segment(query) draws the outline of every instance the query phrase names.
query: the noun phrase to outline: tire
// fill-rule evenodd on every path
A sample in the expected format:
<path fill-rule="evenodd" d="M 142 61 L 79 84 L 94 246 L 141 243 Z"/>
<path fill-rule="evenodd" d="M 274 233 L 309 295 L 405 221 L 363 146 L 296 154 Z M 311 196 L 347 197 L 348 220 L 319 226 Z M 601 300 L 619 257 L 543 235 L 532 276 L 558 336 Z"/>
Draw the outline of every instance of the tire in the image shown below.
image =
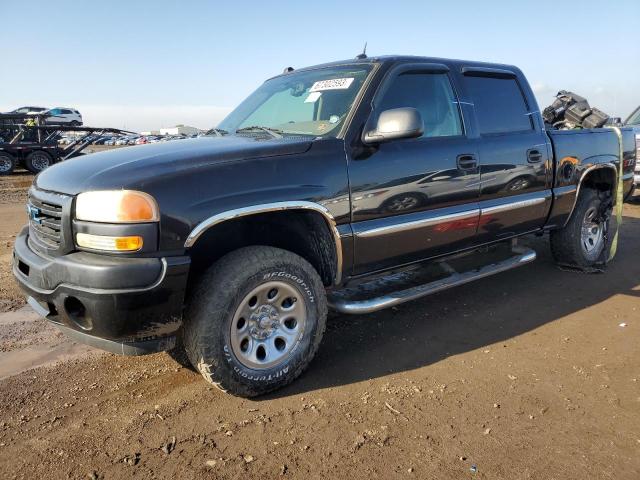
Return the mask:
<path fill-rule="evenodd" d="M 606 234 L 609 225 L 603 220 L 602 210 L 605 205 L 609 204 L 607 208 L 611 211 L 610 193 L 587 188 L 581 191 L 572 215 L 565 227 L 559 230 L 552 231 L 550 239 L 552 255 L 557 264 L 582 269 L 589 269 L 602 261 L 604 249 L 607 247 Z M 611 215 L 606 215 L 607 220 Z M 593 229 L 598 228 L 598 233 Z"/>
<path fill-rule="evenodd" d="M 267 393 L 285 386 L 299 376 L 313 358 L 320 344 L 326 326 L 327 306 L 324 287 L 317 272 L 306 260 L 286 250 L 263 246 L 241 248 L 226 255 L 207 270 L 198 280 L 186 306 L 183 342 L 189 360 L 207 381 L 223 390 L 242 397 L 251 397 Z M 270 298 L 275 289 L 275 297 Z"/>
<path fill-rule="evenodd" d="M 7 175 L 12 173 L 16 165 L 16 161 L 13 156 L 5 152 L 0 152 L 0 175 Z"/>
<path fill-rule="evenodd" d="M 74 126 L 80 126 L 80 123 L 77 121 L 72 121 L 70 122 L 70 126 L 76 127 Z"/>
<path fill-rule="evenodd" d="M 53 164 L 53 160 L 51 156 L 46 152 L 41 150 L 37 150 L 30 153 L 26 158 L 24 162 L 25 168 L 31 172 L 37 174 L 44 170 Z"/>

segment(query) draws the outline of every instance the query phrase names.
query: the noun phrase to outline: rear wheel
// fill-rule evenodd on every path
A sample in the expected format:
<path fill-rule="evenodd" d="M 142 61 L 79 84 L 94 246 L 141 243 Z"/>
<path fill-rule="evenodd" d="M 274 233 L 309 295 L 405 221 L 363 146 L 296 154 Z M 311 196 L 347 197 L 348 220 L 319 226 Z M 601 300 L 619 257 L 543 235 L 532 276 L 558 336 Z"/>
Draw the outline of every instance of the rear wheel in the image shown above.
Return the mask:
<path fill-rule="evenodd" d="M 53 164 L 53 160 L 50 154 L 44 151 L 38 150 L 30 153 L 26 158 L 24 163 L 26 168 L 32 173 L 37 174 L 44 170 Z"/>
<path fill-rule="evenodd" d="M 288 384 L 301 374 L 316 353 L 325 329 L 327 309 L 324 287 L 318 274 L 306 260 L 288 251 L 271 247 L 255 246 L 240 249 L 225 256 L 202 275 L 187 306 L 183 336 L 184 346 L 190 361 L 206 380 L 231 393 L 247 397 L 263 394 Z"/>
<path fill-rule="evenodd" d="M 7 175 L 13 172 L 16 164 L 15 158 L 11 155 L 5 152 L 0 152 L 0 175 Z"/>
<path fill-rule="evenodd" d="M 587 268 L 592 267 L 601 262 L 604 258 L 603 254 L 606 247 L 606 235 L 611 208 L 610 193 L 587 188 L 581 192 L 570 220 L 564 228 L 551 233 L 551 248 L 554 259 L 559 264 L 579 268 Z"/>

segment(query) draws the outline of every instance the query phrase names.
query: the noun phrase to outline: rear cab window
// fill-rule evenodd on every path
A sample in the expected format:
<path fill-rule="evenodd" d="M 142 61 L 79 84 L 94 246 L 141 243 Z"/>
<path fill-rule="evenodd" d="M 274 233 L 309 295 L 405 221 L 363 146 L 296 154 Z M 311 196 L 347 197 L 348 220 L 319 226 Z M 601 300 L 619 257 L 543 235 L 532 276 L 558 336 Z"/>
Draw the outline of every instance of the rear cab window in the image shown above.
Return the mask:
<path fill-rule="evenodd" d="M 534 128 L 526 99 L 515 77 L 502 78 L 493 76 L 465 75 L 463 80 L 474 105 L 480 135 L 500 134 L 530 131 Z"/>

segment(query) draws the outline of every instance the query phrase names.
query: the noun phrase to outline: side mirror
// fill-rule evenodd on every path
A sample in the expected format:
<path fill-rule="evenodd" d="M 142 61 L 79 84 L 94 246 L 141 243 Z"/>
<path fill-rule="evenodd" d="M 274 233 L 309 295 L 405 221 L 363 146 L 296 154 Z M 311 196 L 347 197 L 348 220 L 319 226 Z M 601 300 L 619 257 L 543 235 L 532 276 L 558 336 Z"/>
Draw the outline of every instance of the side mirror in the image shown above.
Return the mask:
<path fill-rule="evenodd" d="M 379 116 L 375 129 L 365 133 L 362 141 L 366 144 L 371 144 L 387 142 L 393 140 L 420 137 L 424 132 L 424 124 L 419 111 L 414 108 L 406 107 L 393 109 L 385 110 Z"/>

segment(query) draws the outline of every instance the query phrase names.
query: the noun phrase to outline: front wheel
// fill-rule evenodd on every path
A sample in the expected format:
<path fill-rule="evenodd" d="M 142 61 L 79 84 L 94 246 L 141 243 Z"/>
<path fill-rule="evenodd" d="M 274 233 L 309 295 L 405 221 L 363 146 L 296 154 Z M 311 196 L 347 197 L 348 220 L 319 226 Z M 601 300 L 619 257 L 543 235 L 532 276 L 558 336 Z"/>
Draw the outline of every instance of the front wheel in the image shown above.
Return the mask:
<path fill-rule="evenodd" d="M 610 193 L 589 188 L 585 188 L 580 194 L 570 220 L 565 227 L 551 233 L 551 250 L 556 263 L 563 265 L 584 269 L 590 268 L 603 261 L 607 244 L 606 237 L 611 208 Z"/>
<path fill-rule="evenodd" d="M 325 291 L 319 275 L 306 260 L 288 251 L 272 247 L 256 246 L 239 249 L 220 259 L 201 276 L 187 305 L 183 338 L 184 346 L 190 361 L 206 380 L 224 390 L 243 397 L 257 396 L 282 387 L 298 377 L 316 353 L 325 329 L 327 310 Z"/>

